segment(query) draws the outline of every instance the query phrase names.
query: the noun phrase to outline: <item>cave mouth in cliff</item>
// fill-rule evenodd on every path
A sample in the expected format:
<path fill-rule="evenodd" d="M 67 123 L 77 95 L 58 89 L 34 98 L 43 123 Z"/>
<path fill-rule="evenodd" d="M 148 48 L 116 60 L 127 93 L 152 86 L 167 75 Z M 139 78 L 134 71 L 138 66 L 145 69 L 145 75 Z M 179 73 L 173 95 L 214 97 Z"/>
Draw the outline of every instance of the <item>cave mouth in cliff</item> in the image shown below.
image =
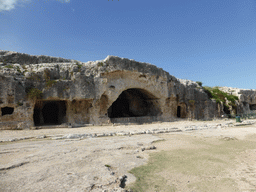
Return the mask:
<path fill-rule="evenodd" d="M 109 108 L 108 111 L 108 117 L 111 118 L 132 117 L 152 116 L 156 116 L 160 114 L 161 112 L 158 102 L 158 98 L 157 98 L 152 94 L 147 91 L 142 89 L 132 88 L 133 89 L 128 89 L 122 92 L 117 99 Z"/>
<path fill-rule="evenodd" d="M 229 110 L 228 106 L 224 105 L 223 110 L 226 114 L 230 114 L 230 110 Z"/>
<path fill-rule="evenodd" d="M 12 107 L 5 107 L 1 108 L 1 110 L 2 116 L 12 114 L 14 112 L 14 108 Z"/>
<path fill-rule="evenodd" d="M 33 119 L 34 117 L 34 122 L 35 126 L 42 125 L 59 125 L 65 122 L 66 110 L 66 105 L 65 101 L 42 101 L 44 102 L 40 102 L 36 103 L 34 110 Z"/>
<path fill-rule="evenodd" d="M 250 104 L 249 106 L 250 110 L 256 110 L 256 104 Z"/>
<path fill-rule="evenodd" d="M 177 117 L 180 118 L 181 116 L 181 106 L 178 106 L 177 109 Z"/>

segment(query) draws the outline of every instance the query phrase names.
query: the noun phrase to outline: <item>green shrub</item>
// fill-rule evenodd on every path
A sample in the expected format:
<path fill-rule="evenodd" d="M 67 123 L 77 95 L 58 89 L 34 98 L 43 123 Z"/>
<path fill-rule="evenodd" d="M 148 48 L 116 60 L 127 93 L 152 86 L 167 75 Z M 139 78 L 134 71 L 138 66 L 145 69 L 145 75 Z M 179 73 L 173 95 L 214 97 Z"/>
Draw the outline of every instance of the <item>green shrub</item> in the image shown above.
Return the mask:
<path fill-rule="evenodd" d="M 17 71 L 20 73 L 22 73 L 19 67 L 17 67 Z"/>
<path fill-rule="evenodd" d="M 71 88 L 67 86 L 63 88 L 63 91 L 65 91 Z"/>
<path fill-rule="evenodd" d="M 11 65 L 6 65 L 5 68 L 13 68 L 13 66 Z"/>
<path fill-rule="evenodd" d="M 17 106 L 23 106 L 23 103 L 19 102 L 17 102 Z"/>
<path fill-rule="evenodd" d="M 22 67 L 23 69 L 27 69 L 25 64 L 23 64 Z"/>
<path fill-rule="evenodd" d="M 41 80 L 41 76 L 38 74 L 33 74 L 29 77 L 26 78 L 29 79 L 36 81 L 40 81 Z"/>
<path fill-rule="evenodd" d="M 81 69 L 82 65 L 77 62 L 78 63 L 76 63 L 79 69 Z"/>
<path fill-rule="evenodd" d="M 46 81 L 50 81 L 50 70 L 49 69 L 45 69 L 44 72 L 43 76 Z"/>
<path fill-rule="evenodd" d="M 57 81 L 55 80 L 50 80 L 46 82 L 46 87 L 49 88 L 53 86 L 53 85 L 57 83 Z"/>
<path fill-rule="evenodd" d="M 225 105 L 226 100 L 230 101 L 231 105 L 234 106 L 235 106 L 235 101 L 238 100 L 238 97 L 233 95 L 231 95 L 225 92 L 220 90 L 219 87 L 210 87 L 204 86 L 206 87 L 203 87 L 205 92 L 206 92 L 209 97 L 210 98 L 215 99 L 217 103 L 223 102 Z"/>
<path fill-rule="evenodd" d="M 200 86 L 202 86 L 203 83 L 199 81 L 196 81 L 196 83 Z"/>
<path fill-rule="evenodd" d="M 27 95 L 29 99 L 35 100 L 38 99 L 42 99 L 43 95 L 42 91 L 38 90 L 40 89 L 34 88 L 30 88 L 28 91 Z"/>
<path fill-rule="evenodd" d="M 97 65 L 98 67 L 102 67 L 103 66 L 103 62 L 99 62 Z"/>

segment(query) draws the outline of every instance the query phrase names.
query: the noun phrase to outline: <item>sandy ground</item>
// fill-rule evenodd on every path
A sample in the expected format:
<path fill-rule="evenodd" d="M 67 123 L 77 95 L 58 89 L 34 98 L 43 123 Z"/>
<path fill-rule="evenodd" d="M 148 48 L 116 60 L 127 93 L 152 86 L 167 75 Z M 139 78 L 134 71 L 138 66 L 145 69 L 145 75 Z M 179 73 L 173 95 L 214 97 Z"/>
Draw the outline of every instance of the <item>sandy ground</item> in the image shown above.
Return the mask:
<path fill-rule="evenodd" d="M 220 128 L 216 127 L 210 129 L 211 125 L 217 125 L 220 123 L 231 123 L 224 121 L 211 121 L 207 122 L 195 121 L 185 121 L 183 122 L 159 123 L 140 125 L 118 126 L 105 126 L 63 129 L 42 129 L 38 130 L 0 131 L 0 140 L 5 142 L 0 142 L 0 191 L 90 191 L 101 191 L 115 189 L 121 190 L 120 186 L 126 181 L 125 185 L 130 185 L 137 179 L 129 172 L 132 168 L 144 165 L 148 162 L 151 153 L 155 152 L 176 150 L 177 149 L 196 149 L 201 145 L 191 144 L 190 139 L 200 140 L 208 138 L 213 139 L 213 143 L 220 139 L 227 140 L 231 139 L 246 140 L 252 140 L 256 137 L 250 136 L 256 133 L 256 125 Z M 236 181 L 239 191 L 256 191 L 256 146 L 240 152 L 233 161 L 236 163 L 236 169 L 229 169 L 228 176 Z M 78 139 L 70 139 L 52 140 L 51 137 L 57 136 L 61 136 L 72 133 L 80 134 L 85 133 L 109 133 L 107 132 L 146 130 L 148 129 L 175 128 L 182 130 L 181 132 L 176 132 L 157 134 L 149 134 L 122 136 L 114 136 Z M 196 181 L 201 178 L 187 178 L 183 175 L 178 173 L 170 174 L 163 172 L 159 174 L 166 176 L 165 177 L 170 184 L 178 186 L 175 191 L 194 191 L 187 186 L 187 180 Z M 186 127 L 191 125 L 200 126 L 208 125 L 207 129 L 201 130 L 185 131 Z M 14 138 L 33 138 L 24 140 L 12 142 L 7 141 Z M 35 139 L 42 135 L 47 137 L 42 139 Z M 165 138 L 164 142 L 154 142 Z M 156 145 L 156 149 L 149 148 Z"/>
<path fill-rule="evenodd" d="M 178 166 L 184 166 L 183 171 L 174 171 L 170 170 L 160 172 L 159 175 L 163 176 L 169 185 L 175 187 L 176 191 L 231 191 L 229 192 L 238 191 L 249 192 L 256 191 L 256 125 L 252 126 L 246 126 L 221 129 L 215 129 L 176 133 L 171 133 L 159 135 L 160 138 L 165 139 L 165 141 L 157 143 L 155 145 L 159 151 L 164 151 L 169 153 L 176 152 L 179 150 L 190 151 L 189 155 L 192 155 L 188 157 L 196 163 L 192 163 L 191 166 L 195 165 L 195 170 L 185 167 L 190 165 L 190 163 L 186 160 L 178 162 Z M 209 161 L 208 164 L 204 165 L 204 161 L 198 161 L 197 159 L 201 158 L 205 151 L 217 155 L 210 158 L 205 154 Z M 181 165 L 185 162 L 188 162 L 188 165 Z M 230 145 L 224 149 L 221 147 L 228 145 Z M 201 165 L 196 165 L 197 163 L 201 163 Z M 173 161 L 174 166 L 177 166 Z M 171 164 L 170 168 L 174 167 Z M 187 158 L 185 155 L 183 158 Z M 206 169 L 203 171 L 200 169 Z M 236 145 L 238 145 L 236 150 Z M 226 151 L 230 149 L 231 151 Z"/>

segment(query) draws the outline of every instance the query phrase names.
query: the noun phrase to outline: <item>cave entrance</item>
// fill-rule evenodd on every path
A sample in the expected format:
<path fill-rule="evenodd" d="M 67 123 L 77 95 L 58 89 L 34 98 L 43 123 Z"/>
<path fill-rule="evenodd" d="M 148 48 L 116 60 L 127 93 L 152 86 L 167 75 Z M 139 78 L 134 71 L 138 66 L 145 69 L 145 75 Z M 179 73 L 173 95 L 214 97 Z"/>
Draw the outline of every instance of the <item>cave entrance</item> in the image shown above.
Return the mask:
<path fill-rule="evenodd" d="M 66 102 L 64 101 L 38 101 L 35 106 L 34 111 L 33 117 L 35 126 L 42 125 L 59 125 L 66 122 Z"/>
<path fill-rule="evenodd" d="M 227 114 L 230 114 L 230 111 L 228 106 L 224 105 L 223 111 Z"/>
<path fill-rule="evenodd" d="M 1 108 L 1 110 L 2 116 L 12 114 L 14 112 L 14 108 L 12 107 L 5 107 Z"/>
<path fill-rule="evenodd" d="M 249 105 L 250 109 L 251 110 L 256 110 L 256 104 L 251 104 Z"/>
<path fill-rule="evenodd" d="M 34 108 L 34 112 L 33 117 L 34 123 L 36 126 L 40 124 L 40 109 L 36 108 Z"/>
<path fill-rule="evenodd" d="M 46 124 L 58 124 L 59 122 L 59 107 L 57 103 L 55 102 L 51 102 L 46 104 L 45 105 L 42 110 L 42 113 L 45 125 Z"/>
<path fill-rule="evenodd" d="M 178 106 L 177 109 L 177 117 L 180 118 L 181 116 L 181 106 Z"/>
<path fill-rule="evenodd" d="M 160 114 L 161 112 L 158 102 L 158 99 L 153 95 L 147 91 L 142 89 L 138 89 L 132 88 L 134 89 L 128 89 L 122 92 L 117 99 L 109 108 L 108 111 L 108 117 L 111 118 L 132 117 L 152 116 L 156 116 Z"/>

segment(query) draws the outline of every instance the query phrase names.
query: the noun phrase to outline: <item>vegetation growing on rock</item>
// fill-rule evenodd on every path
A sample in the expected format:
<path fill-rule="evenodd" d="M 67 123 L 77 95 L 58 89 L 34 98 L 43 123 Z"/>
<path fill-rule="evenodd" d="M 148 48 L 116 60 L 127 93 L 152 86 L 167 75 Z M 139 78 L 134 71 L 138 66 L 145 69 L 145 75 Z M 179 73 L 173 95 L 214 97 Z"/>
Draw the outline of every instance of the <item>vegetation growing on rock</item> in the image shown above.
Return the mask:
<path fill-rule="evenodd" d="M 18 101 L 17 104 L 17 106 L 23 106 L 23 103 L 22 103 Z"/>
<path fill-rule="evenodd" d="M 215 86 L 217 87 L 211 87 L 205 86 L 203 87 L 205 91 L 208 95 L 209 97 L 215 99 L 217 103 L 220 103 L 222 101 L 224 103 L 226 103 L 226 100 L 230 101 L 233 104 L 235 104 L 235 101 L 238 100 L 238 97 L 233 95 L 231 95 L 227 93 L 220 90 L 219 87 Z"/>
<path fill-rule="evenodd" d="M 40 89 L 34 88 L 30 88 L 32 89 L 29 89 L 27 94 L 29 99 L 35 100 L 38 99 L 42 99 L 43 95 L 42 91 L 38 90 Z"/>
<path fill-rule="evenodd" d="M 200 86 L 202 86 L 203 83 L 199 81 L 196 81 L 196 83 Z"/>
<path fill-rule="evenodd" d="M 45 69 L 44 71 L 44 75 L 43 76 L 46 81 L 49 81 L 50 79 L 50 70 L 49 69 Z"/>
<path fill-rule="evenodd" d="M 46 82 L 46 87 L 49 88 L 53 86 L 53 85 L 57 83 L 57 81 L 55 80 L 50 80 Z"/>
<path fill-rule="evenodd" d="M 103 66 L 103 62 L 99 62 L 97 65 L 98 67 L 102 67 Z"/>
<path fill-rule="evenodd" d="M 224 111 L 230 113 L 230 108 L 235 110 L 236 112 L 237 106 L 235 101 L 240 99 L 236 96 L 220 90 L 219 87 L 210 87 L 204 86 L 206 87 L 203 87 L 205 92 L 206 92 L 209 98 L 216 100 L 217 103 L 222 103 L 224 107 Z"/>
<path fill-rule="evenodd" d="M 38 74 L 33 73 L 30 77 L 28 77 L 26 78 L 34 81 L 40 81 L 41 80 L 41 76 Z"/>
<path fill-rule="evenodd" d="M 110 123 L 112 118 L 117 122 L 124 122 L 123 118 L 127 118 L 128 122 L 139 121 L 143 122 L 164 121 L 169 121 L 176 118 L 201 119 L 211 119 L 217 117 L 221 117 L 225 114 L 240 114 L 249 113 L 256 110 L 256 90 L 246 90 L 230 88 L 206 87 L 202 87 L 203 83 L 188 80 L 178 79 L 162 69 L 150 64 L 135 61 L 114 56 L 108 56 L 105 60 L 84 63 L 75 61 L 64 63 L 59 63 L 59 59 L 53 59 L 49 57 L 40 57 L 45 59 L 46 63 L 33 56 L 29 57 L 24 61 L 24 55 L 15 53 L 15 57 L 11 57 L 8 61 L 6 65 L 10 65 L 13 69 L 6 68 L 4 64 L 0 64 L 0 89 L 1 94 L 0 107 L 11 106 L 16 102 L 19 113 L 7 120 L 0 117 L 0 122 L 3 120 L 7 127 L 13 129 L 18 126 L 12 123 L 13 119 L 18 120 L 27 121 L 30 125 L 42 123 L 43 116 L 47 114 L 38 113 L 48 103 L 52 103 L 53 111 L 59 112 L 62 118 L 57 122 L 46 119 L 43 124 L 54 123 L 76 123 L 80 125 L 90 123 L 95 124 Z M 83 101 L 84 107 L 79 104 L 75 104 L 77 110 L 72 110 L 73 107 L 72 100 Z M 42 90 L 44 99 L 37 105 L 32 101 L 42 99 Z M 7 55 L 0 51 L 0 62 L 8 57 L 1 58 L 1 55 Z M 24 107 L 19 107 L 18 101 L 24 103 Z"/>
<path fill-rule="evenodd" d="M 195 100 L 189 100 L 189 103 L 193 105 L 195 102 Z"/>
<path fill-rule="evenodd" d="M 11 65 L 6 65 L 5 68 L 13 68 L 13 66 Z"/>

